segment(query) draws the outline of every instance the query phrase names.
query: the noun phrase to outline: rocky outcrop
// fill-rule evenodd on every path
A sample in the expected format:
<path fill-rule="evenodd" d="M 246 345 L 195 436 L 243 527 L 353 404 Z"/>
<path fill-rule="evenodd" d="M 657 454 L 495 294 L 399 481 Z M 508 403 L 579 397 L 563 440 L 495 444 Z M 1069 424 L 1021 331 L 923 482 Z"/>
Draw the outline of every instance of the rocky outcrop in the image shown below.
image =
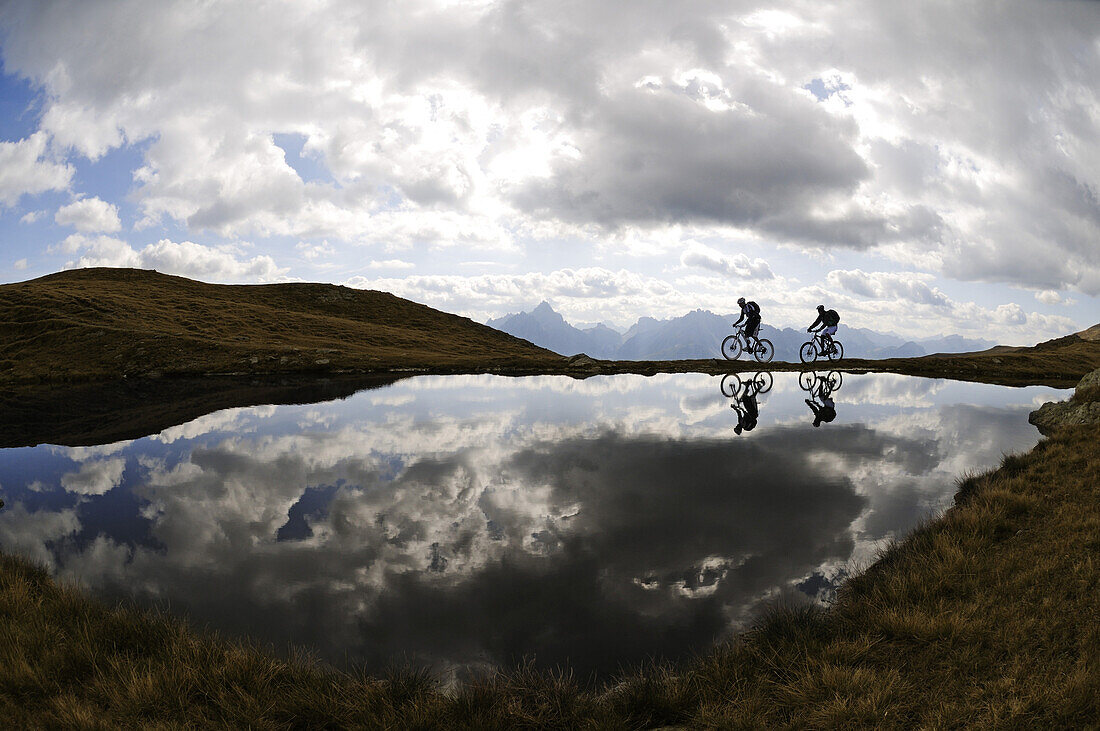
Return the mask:
<path fill-rule="evenodd" d="M 1047 435 L 1059 428 L 1067 426 L 1090 425 L 1100 425 L 1100 368 L 1085 375 L 1078 384 L 1073 395 L 1068 401 L 1044 403 L 1039 409 L 1030 413 L 1029 422 L 1036 426 L 1042 434 Z"/>

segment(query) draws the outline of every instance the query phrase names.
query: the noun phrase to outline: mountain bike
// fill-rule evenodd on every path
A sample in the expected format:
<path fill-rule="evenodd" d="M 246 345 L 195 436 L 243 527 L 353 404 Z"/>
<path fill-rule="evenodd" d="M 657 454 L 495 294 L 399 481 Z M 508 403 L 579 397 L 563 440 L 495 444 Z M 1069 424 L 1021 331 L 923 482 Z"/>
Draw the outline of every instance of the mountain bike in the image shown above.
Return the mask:
<path fill-rule="evenodd" d="M 820 384 L 820 390 L 826 394 L 830 394 L 841 387 L 843 379 L 842 373 L 833 369 L 824 375 L 813 371 L 805 371 L 800 373 L 798 380 L 801 389 L 812 393 Z"/>
<path fill-rule="evenodd" d="M 842 343 L 834 338 L 831 338 L 831 344 L 827 346 L 822 339 L 822 333 L 819 331 L 814 333 L 812 339 L 800 346 L 799 355 L 801 362 L 806 363 L 814 362 L 820 358 L 824 358 L 833 361 L 837 361 L 843 358 L 844 349 Z"/>
<path fill-rule="evenodd" d="M 736 373 L 725 374 L 721 381 L 720 387 L 723 395 L 732 398 L 738 396 L 742 388 L 752 386 L 757 394 L 767 393 L 773 386 L 773 375 L 769 372 L 758 372 L 744 382 Z"/>
<path fill-rule="evenodd" d="M 744 332 L 744 326 L 739 326 L 733 334 L 728 336 L 723 340 L 721 348 L 723 356 L 729 360 L 736 360 L 744 352 L 750 352 L 758 362 L 770 362 L 774 354 L 774 347 L 769 339 L 753 338 L 751 344 Z"/>

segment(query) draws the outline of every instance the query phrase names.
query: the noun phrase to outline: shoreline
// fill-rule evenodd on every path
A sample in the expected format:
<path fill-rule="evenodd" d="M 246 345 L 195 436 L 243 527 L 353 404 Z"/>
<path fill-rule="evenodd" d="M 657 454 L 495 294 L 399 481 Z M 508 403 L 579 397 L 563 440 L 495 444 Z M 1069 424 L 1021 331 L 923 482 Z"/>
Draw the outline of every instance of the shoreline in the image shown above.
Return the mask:
<path fill-rule="evenodd" d="M 731 362 L 741 368 L 729 368 L 729 362 L 678 361 L 678 367 L 661 369 L 645 362 L 628 363 L 626 367 L 610 369 L 595 361 L 600 369 L 593 373 L 591 365 L 582 365 L 585 371 L 539 369 L 531 372 L 492 368 L 476 369 L 406 368 L 378 373 L 294 374 L 235 374 L 118 379 L 77 383 L 25 385 L 0 389 L 0 407 L 6 418 L 0 421 L 0 448 L 25 447 L 45 443 L 74 447 L 110 443 L 140 438 L 223 409 L 275 404 L 304 404 L 347 398 L 360 391 L 381 388 L 407 378 L 426 375 L 496 375 L 506 377 L 552 375 L 586 378 L 602 375 L 636 374 L 649 377 L 661 373 L 697 373 L 716 377 L 725 373 L 766 371 L 795 372 L 811 369 L 791 364 L 778 364 L 773 368 L 758 368 L 756 364 Z M 968 378 L 917 375 L 1016 387 L 1041 385 L 1065 388 L 1075 384 L 1077 379 L 1008 379 L 983 376 Z M 836 369 L 848 373 L 890 373 L 910 375 L 896 371 L 846 367 L 843 363 Z"/>
<path fill-rule="evenodd" d="M 1015 370 L 998 368 L 1007 360 L 1003 357 L 995 364 L 990 363 L 987 356 L 928 356 L 883 360 L 850 358 L 837 361 L 818 361 L 813 363 L 734 361 L 718 358 L 632 361 L 594 359 L 583 354 L 538 362 L 411 363 L 385 366 L 330 368 L 213 370 L 127 371 L 112 377 L 94 373 L 78 374 L 55 379 L 29 378 L 0 380 L 0 391 L 49 387 L 58 388 L 87 385 L 102 385 L 132 381 L 166 381 L 192 379 L 256 378 L 281 379 L 401 378 L 418 375 L 498 375 L 515 377 L 549 375 L 564 375 L 576 378 L 629 374 L 649 376 L 665 373 L 697 373 L 710 375 L 762 371 L 790 372 L 838 370 L 847 373 L 882 373 L 1017 386 L 1042 385 L 1062 388 L 1071 387 L 1084 375 L 1100 365 L 1099 346 L 1094 357 L 1080 362 L 1064 362 L 1059 359 L 1036 364 L 1028 363 Z"/>

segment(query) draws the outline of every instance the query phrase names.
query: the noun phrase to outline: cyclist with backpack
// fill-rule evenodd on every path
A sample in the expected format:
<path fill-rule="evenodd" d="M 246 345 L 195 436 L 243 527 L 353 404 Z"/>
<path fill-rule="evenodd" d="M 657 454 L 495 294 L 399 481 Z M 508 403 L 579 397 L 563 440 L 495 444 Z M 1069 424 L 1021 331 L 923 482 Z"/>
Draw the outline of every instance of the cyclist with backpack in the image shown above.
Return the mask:
<path fill-rule="evenodd" d="M 832 337 L 830 337 L 836 333 L 840 318 L 839 314 L 833 309 L 826 310 L 824 305 L 817 305 L 818 317 L 811 326 L 807 328 L 807 332 L 815 332 L 815 327 L 822 332 L 822 340 L 827 352 L 833 348 Z"/>
<path fill-rule="evenodd" d="M 758 340 L 758 332 L 761 321 L 760 306 L 754 301 L 746 301 L 744 297 L 740 297 L 737 302 L 741 309 L 739 320 L 731 324 L 736 327 L 743 321 L 745 322 L 744 333 L 747 343 L 750 338 L 754 340 Z"/>

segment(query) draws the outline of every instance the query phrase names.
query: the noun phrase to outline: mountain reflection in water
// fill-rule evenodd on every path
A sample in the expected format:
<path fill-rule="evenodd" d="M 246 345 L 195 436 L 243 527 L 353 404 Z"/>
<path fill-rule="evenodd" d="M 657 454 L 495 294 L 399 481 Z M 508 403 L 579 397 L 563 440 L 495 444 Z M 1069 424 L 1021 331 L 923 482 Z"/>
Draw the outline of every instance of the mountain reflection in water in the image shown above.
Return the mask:
<path fill-rule="evenodd" d="M 488 376 L 421 377 L 325 404 L 253 407 L 220 411 L 142 439 L 92 447 L 41 447 L 0 450 L 0 547 L 48 564 L 63 578 L 80 580 L 99 596 L 164 604 L 201 625 L 275 644 L 304 646 L 335 662 L 365 663 L 372 670 L 406 659 L 442 670 L 508 665 L 531 657 L 541 667 L 568 663 L 581 674 L 603 674 L 656 656 L 676 658 L 703 650 L 751 620 L 766 602 L 826 597 L 847 571 L 870 562 L 879 546 L 951 500 L 956 475 L 995 464 L 1003 452 L 1029 448 L 1039 437 L 1025 418 L 1036 403 L 1060 397 L 1052 388 L 1017 389 L 882 375 L 813 376 L 780 373 L 743 377 L 736 396 L 704 375 L 618 376 L 576 381 L 565 377 L 503 378 Z M 840 413 L 825 429 L 806 403 L 827 401 Z M 749 390 L 756 401 L 752 430 L 736 408 Z"/>

